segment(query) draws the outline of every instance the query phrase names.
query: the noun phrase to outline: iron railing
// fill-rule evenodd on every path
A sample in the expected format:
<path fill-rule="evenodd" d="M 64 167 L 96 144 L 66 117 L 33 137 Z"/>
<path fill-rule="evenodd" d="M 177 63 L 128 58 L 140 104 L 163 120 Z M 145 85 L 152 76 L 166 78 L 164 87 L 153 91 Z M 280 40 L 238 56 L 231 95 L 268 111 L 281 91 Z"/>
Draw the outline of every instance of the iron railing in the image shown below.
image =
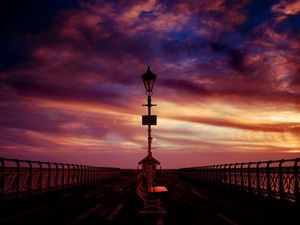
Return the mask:
<path fill-rule="evenodd" d="M 4 200 L 12 198 L 18 198 L 24 196 L 30 196 L 73 186 L 96 183 L 120 176 L 120 169 L 118 168 L 99 167 L 73 164 L 44 162 L 27 160 L 0 158 L 0 199 Z"/>
<path fill-rule="evenodd" d="M 205 166 L 200 167 L 184 168 L 179 169 L 180 176 L 207 183 L 212 183 L 227 187 L 232 187 L 242 191 L 248 192 L 267 197 L 296 202 L 300 205 L 300 195 L 299 191 L 300 185 L 300 171 L 299 166 L 300 158 L 294 159 L 269 161 L 265 161 L 242 163 L 228 164 Z"/>

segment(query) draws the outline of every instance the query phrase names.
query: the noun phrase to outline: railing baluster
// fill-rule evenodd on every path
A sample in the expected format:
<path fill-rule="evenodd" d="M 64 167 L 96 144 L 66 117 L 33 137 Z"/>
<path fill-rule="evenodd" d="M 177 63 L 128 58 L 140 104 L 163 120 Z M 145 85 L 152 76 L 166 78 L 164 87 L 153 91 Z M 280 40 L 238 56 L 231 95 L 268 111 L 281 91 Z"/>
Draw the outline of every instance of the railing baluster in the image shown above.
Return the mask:
<path fill-rule="evenodd" d="M 74 164 L 70 164 L 72 165 L 72 185 L 75 186 L 75 168 Z"/>
<path fill-rule="evenodd" d="M 231 172 L 231 166 L 234 164 L 229 164 L 228 172 L 229 174 L 229 178 L 228 187 L 231 187 L 232 186 L 232 182 L 230 181 L 232 181 L 231 174 L 232 170 Z"/>
<path fill-rule="evenodd" d="M 218 166 L 217 167 L 218 181 L 218 182 L 221 187 L 222 183 L 222 181 L 223 177 L 222 174 L 223 170 L 222 172 L 223 168 L 224 165 L 220 165 Z"/>
<path fill-rule="evenodd" d="M 251 168 L 252 162 L 249 162 L 248 165 L 248 192 L 251 193 L 252 191 L 251 175 Z"/>
<path fill-rule="evenodd" d="M 94 183 L 94 167 L 92 166 L 90 167 L 91 173 L 91 182 L 89 183 Z"/>
<path fill-rule="evenodd" d="M 40 170 L 40 174 L 38 182 L 39 182 L 39 190 L 40 194 L 42 194 L 43 184 L 43 178 L 42 173 L 43 173 L 42 169 L 43 171 L 42 164 L 39 160 L 37 163 L 39 164 Z"/>
<path fill-rule="evenodd" d="M 1 185 L 0 183 L 1 187 L 1 201 L 5 200 L 4 199 L 5 191 L 5 163 L 3 158 L 0 158 L 1 164 Z"/>
<path fill-rule="evenodd" d="M 241 169 L 240 173 L 241 179 L 240 177 L 241 181 L 241 190 L 244 191 L 244 182 L 243 171 L 243 167 L 244 163 L 241 163 L 240 166 L 240 171 Z"/>
<path fill-rule="evenodd" d="M 61 163 L 62 171 L 62 179 L 61 177 L 62 181 L 62 188 L 66 187 L 65 186 L 65 168 L 63 163 Z"/>
<path fill-rule="evenodd" d="M 84 177 L 85 182 L 83 183 L 88 184 L 88 166 L 84 165 L 84 173 L 85 179 Z"/>
<path fill-rule="evenodd" d="M 299 186 L 299 168 L 298 163 L 300 160 L 300 158 L 296 158 L 298 159 L 295 159 L 294 166 L 294 197 L 297 204 L 298 205 L 300 205 L 300 201 Z"/>
<path fill-rule="evenodd" d="M 91 166 L 88 166 L 88 183 L 91 183 Z"/>
<path fill-rule="evenodd" d="M 68 183 L 67 184 L 69 188 L 70 186 L 70 164 L 67 163 L 66 166 L 67 164 L 68 171 L 68 175 L 67 180 L 68 178 Z"/>
<path fill-rule="evenodd" d="M 48 192 L 52 191 L 51 190 L 51 166 L 49 162 L 47 162 L 48 168 L 48 178 L 47 176 L 48 184 Z"/>
<path fill-rule="evenodd" d="M 219 179 L 219 185 L 222 186 L 223 180 L 223 172 L 224 164 L 223 164 L 221 165 L 220 165 L 218 169 Z"/>
<path fill-rule="evenodd" d="M 80 169 L 79 170 L 79 182 L 81 186 L 83 183 L 83 166 L 81 165 L 79 165 Z"/>
<path fill-rule="evenodd" d="M 218 183 L 218 170 L 217 169 L 219 165 L 214 165 L 211 170 L 211 178 L 212 176 L 211 182 L 216 183 Z"/>
<path fill-rule="evenodd" d="M 79 185 L 80 184 L 79 177 L 79 165 L 75 165 L 76 167 L 76 185 Z"/>
<path fill-rule="evenodd" d="M 96 167 L 95 169 L 96 171 L 95 170 L 96 174 L 96 183 L 99 184 L 99 168 Z"/>
<path fill-rule="evenodd" d="M 282 165 L 284 161 L 285 160 L 280 160 L 279 165 L 279 189 L 280 199 L 283 200 L 284 200 L 285 196 L 284 195 L 284 189 L 283 178 Z"/>
<path fill-rule="evenodd" d="M 267 178 L 267 192 L 268 198 L 271 198 L 272 196 L 271 181 L 270 166 L 272 162 L 271 160 L 267 162 L 266 174 Z"/>
<path fill-rule="evenodd" d="M 27 162 L 29 166 L 29 170 L 28 185 L 28 192 L 29 196 L 32 196 L 32 164 L 30 160 L 27 161 Z"/>
<path fill-rule="evenodd" d="M 234 166 L 234 176 L 235 180 L 234 185 L 237 190 L 238 185 L 237 184 L 237 167 L 238 163 L 237 162 Z"/>
<path fill-rule="evenodd" d="M 224 169 L 224 179 L 223 184 L 224 182 L 224 187 L 227 187 L 229 182 L 228 183 L 229 175 L 229 169 L 228 169 L 230 165 L 231 164 L 225 164 Z"/>
<path fill-rule="evenodd" d="M 216 172 L 217 165 L 213 165 L 211 169 L 210 170 L 211 182 L 217 182 L 217 178 L 218 176 Z"/>
<path fill-rule="evenodd" d="M 262 163 L 260 162 L 261 161 L 257 162 L 256 169 L 256 181 L 257 179 L 256 183 L 257 181 L 256 187 L 258 196 L 259 195 L 261 194 L 260 188 L 261 190 L 260 181 L 260 174 L 259 170 L 260 172 L 260 167 L 258 166 Z"/>
<path fill-rule="evenodd" d="M 96 168 L 97 167 L 93 166 L 93 183 L 96 183 L 97 179 L 96 180 L 97 177 Z"/>
<path fill-rule="evenodd" d="M 55 180 L 56 190 L 58 190 L 58 164 L 56 163 L 54 163 L 56 170 L 56 174 L 55 172 L 56 176 L 55 174 Z"/>
<path fill-rule="evenodd" d="M 87 184 L 88 182 L 88 168 L 85 164 L 84 166 L 84 184 Z"/>
<path fill-rule="evenodd" d="M 16 197 L 19 198 L 20 196 L 20 167 L 19 160 L 17 159 L 14 160 L 16 164 L 16 181 L 15 179 L 16 187 Z"/>

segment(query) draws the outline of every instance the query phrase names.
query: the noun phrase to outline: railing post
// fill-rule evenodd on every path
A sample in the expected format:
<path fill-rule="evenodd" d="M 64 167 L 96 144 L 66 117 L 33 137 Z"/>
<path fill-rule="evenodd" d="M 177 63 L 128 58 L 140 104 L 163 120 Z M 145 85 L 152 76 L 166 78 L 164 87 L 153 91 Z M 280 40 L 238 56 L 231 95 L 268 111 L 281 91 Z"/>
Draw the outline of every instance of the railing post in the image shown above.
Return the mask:
<path fill-rule="evenodd" d="M 84 184 L 88 184 L 88 166 L 84 165 Z"/>
<path fill-rule="evenodd" d="M 217 182 L 221 187 L 222 184 L 222 169 L 223 165 L 218 165 L 217 168 L 218 179 Z"/>
<path fill-rule="evenodd" d="M 79 177 L 79 167 L 80 169 L 79 165 L 76 164 L 75 167 L 76 165 L 76 185 L 79 185 L 80 184 Z"/>
<path fill-rule="evenodd" d="M 284 161 L 285 160 L 280 160 L 279 167 L 279 188 L 280 200 L 283 200 L 284 198 L 284 189 L 283 178 L 282 165 Z"/>
<path fill-rule="evenodd" d="M 85 164 L 84 167 L 84 184 L 88 184 L 88 168 Z"/>
<path fill-rule="evenodd" d="M 29 186 L 28 192 L 29 196 L 32 196 L 32 164 L 30 160 L 27 161 L 27 162 L 29 166 L 29 171 L 28 184 L 28 188 Z"/>
<path fill-rule="evenodd" d="M 96 167 L 96 183 L 99 184 L 99 169 L 100 168 Z"/>
<path fill-rule="evenodd" d="M 42 194 L 42 188 L 43 184 L 41 183 L 43 183 L 43 179 L 42 172 L 43 174 L 42 168 L 43 170 L 42 165 L 42 164 L 39 160 L 37 163 L 39 164 L 40 168 L 39 184 L 40 194 Z"/>
<path fill-rule="evenodd" d="M 47 176 L 48 180 L 47 178 L 48 182 L 48 192 L 52 191 L 51 190 L 51 167 L 50 162 L 47 162 L 48 168 L 48 178 Z"/>
<path fill-rule="evenodd" d="M 221 186 L 225 184 L 225 172 L 224 171 L 227 164 L 224 164 L 220 165 L 219 171 L 220 177 L 220 184 Z"/>
<path fill-rule="evenodd" d="M 222 179 L 224 187 L 228 186 L 227 185 L 227 181 L 226 183 L 227 179 L 227 176 L 226 171 L 227 173 L 226 168 L 228 165 L 229 164 L 225 164 L 223 170 L 223 179 Z"/>
<path fill-rule="evenodd" d="M 68 187 L 72 186 L 70 184 L 70 164 L 66 164 L 68 168 Z"/>
<path fill-rule="evenodd" d="M 238 163 L 237 162 L 234 166 L 234 177 L 235 179 L 234 186 L 237 190 L 238 185 L 237 184 L 237 167 Z"/>
<path fill-rule="evenodd" d="M 201 166 L 199 170 L 200 174 L 200 178 L 202 179 L 200 179 L 202 183 L 205 179 L 205 171 L 203 165 L 202 168 Z M 185 171 L 182 172 L 187 173 Z"/>
<path fill-rule="evenodd" d="M 72 185 L 75 186 L 75 168 L 74 164 L 70 164 L 72 165 L 73 174 L 72 172 Z"/>
<path fill-rule="evenodd" d="M 244 191 L 244 182 L 243 171 L 243 167 L 245 163 L 241 163 L 240 166 L 241 164 L 240 168 L 241 172 L 240 170 L 241 182 L 241 190 Z"/>
<path fill-rule="evenodd" d="M 79 182 L 81 186 L 83 183 L 83 166 L 81 165 L 79 165 L 80 169 L 79 170 Z"/>
<path fill-rule="evenodd" d="M 89 166 L 89 175 L 90 173 L 89 177 L 90 175 L 89 181 L 90 179 L 89 183 L 93 183 L 93 167 L 91 166 Z"/>
<path fill-rule="evenodd" d="M 300 158 L 296 158 L 298 159 L 295 159 L 294 166 L 294 194 L 295 200 L 297 205 L 300 205 L 300 201 L 299 188 L 299 168 L 298 163 L 300 160 Z"/>
<path fill-rule="evenodd" d="M 217 171 L 218 165 L 214 165 L 212 168 L 211 173 L 212 180 L 210 180 L 214 183 L 218 183 L 218 175 Z"/>
<path fill-rule="evenodd" d="M 20 196 L 20 168 L 19 161 L 18 159 L 14 159 L 14 161 L 16 164 L 16 181 L 15 179 L 16 187 L 16 197 L 19 198 Z"/>
<path fill-rule="evenodd" d="M 58 190 L 58 164 L 56 163 L 54 163 L 56 170 L 55 180 L 56 190 Z"/>
<path fill-rule="evenodd" d="M 252 191 L 251 175 L 251 168 L 252 162 L 249 162 L 248 165 L 248 192 L 251 193 Z"/>
<path fill-rule="evenodd" d="M 95 165 L 95 183 L 98 184 L 98 169 Z"/>
<path fill-rule="evenodd" d="M 266 174 L 267 178 L 267 192 L 268 198 L 270 198 L 271 200 L 272 196 L 271 181 L 270 169 L 270 165 L 272 162 L 270 159 L 267 163 L 266 173 L 268 174 Z"/>
<path fill-rule="evenodd" d="M 231 167 L 233 164 L 229 164 L 228 172 L 229 174 L 229 179 L 228 186 L 231 187 L 232 186 L 232 182 L 231 173 L 232 172 Z"/>
<path fill-rule="evenodd" d="M 94 183 L 94 167 L 92 166 L 90 166 L 91 174 L 91 183 Z"/>
<path fill-rule="evenodd" d="M 95 182 L 98 183 L 98 167 L 95 166 Z"/>
<path fill-rule="evenodd" d="M 90 185 L 91 181 L 91 166 L 88 166 L 88 182 Z"/>
<path fill-rule="evenodd" d="M 257 185 L 256 189 L 257 187 L 257 194 L 260 195 L 261 193 L 260 188 L 261 190 L 260 179 L 260 171 L 258 170 L 260 170 L 259 166 L 261 163 L 262 162 L 258 161 L 256 167 L 256 173 Z"/>
<path fill-rule="evenodd" d="M 62 171 L 62 188 L 64 188 L 65 178 L 65 170 L 64 165 L 65 164 L 61 163 Z"/>
<path fill-rule="evenodd" d="M 206 168 L 207 174 L 206 172 L 207 176 L 207 182 L 210 182 L 210 166 L 206 166 Z"/>
<path fill-rule="evenodd" d="M 211 181 L 213 183 L 215 183 L 217 180 L 216 169 L 218 165 L 213 165 L 211 169 L 210 167 Z"/>
<path fill-rule="evenodd" d="M 3 158 L 0 158 L 1 164 L 1 198 L 2 202 L 4 200 L 4 196 L 5 190 L 4 191 L 5 187 L 5 163 Z"/>
<path fill-rule="evenodd" d="M 97 184 L 99 184 L 99 169 L 100 168 L 96 167 L 96 175 L 97 173 L 96 178 Z"/>
<path fill-rule="evenodd" d="M 87 184 L 88 182 L 88 168 L 85 164 L 84 166 L 84 184 Z"/>

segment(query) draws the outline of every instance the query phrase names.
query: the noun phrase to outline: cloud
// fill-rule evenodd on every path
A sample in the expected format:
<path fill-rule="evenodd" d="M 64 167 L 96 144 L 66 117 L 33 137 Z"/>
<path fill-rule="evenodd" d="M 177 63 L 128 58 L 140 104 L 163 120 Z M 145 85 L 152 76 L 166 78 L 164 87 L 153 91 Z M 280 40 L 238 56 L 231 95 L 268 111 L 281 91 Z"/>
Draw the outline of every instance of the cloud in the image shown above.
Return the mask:
<path fill-rule="evenodd" d="M 276 22 L 281 22 L 285 20 L 291 15 L 295 15 L 300 13 L 300 5 L 299 1 L 290 1 L 282 0 L 277 4 L 273 5 L 272 10 L 274 12 L 277 14 L 276 18 Z"/>
<path fill-rule="evenodd" d="M 219 118 L 213 118 L 189 117 L 178 117 L 174 119 L 197 123 L 206 124 L 216 126 L 235 128 L 239 129 L 248 130 L 260 131 L 269 132 L 286 132 L 293 131 L 297 132 L 299 127 L 300 127 L 300 123 L 283 123 L 275 124 L 277 123 L 265 124 L 256 123 L 258 124 L 248 123 L 250 124 L 232 121 L 231 121 Z"/>

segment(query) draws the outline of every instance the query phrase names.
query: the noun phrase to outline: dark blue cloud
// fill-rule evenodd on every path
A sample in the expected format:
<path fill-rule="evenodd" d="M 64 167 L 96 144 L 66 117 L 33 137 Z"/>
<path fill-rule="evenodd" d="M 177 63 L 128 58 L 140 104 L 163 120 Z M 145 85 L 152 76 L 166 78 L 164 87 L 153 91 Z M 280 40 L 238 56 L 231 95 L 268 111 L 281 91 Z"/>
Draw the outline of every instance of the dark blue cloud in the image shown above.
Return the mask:
<path fill-rule="evenodd" d="M 270 19 L 274 14 L 271 9 L 272 7 L 276 2 L 275 0 L 270 0 L 266 1 L 253 1 L 251 2 L 243 8 L 241 10 L 247 17 L 247 21 L 239 26 L 238 29 L 241 32 L 247 34 L 253 31 L 254 28 L 258 25 L 266 21 L 270 21 Z"/>
<path fill-rule="evenodd" d="M 48 29 L 53 24 L 53 20 L 56 14 L 63 10 L 77 6 L 78 4 L 76 0 L 25 0 L 1 0 L 0 5 L 0 63 L 0 71 L 7 70 L 24 62 L 30 58 L 30 53 L 36 44 L 34 40 L 30 40 L 27 35 L 30 35 L 38 33 Z"/>
<path fill-rule="evenodd" d="M 279 23 L 274 27 L 276 29 L 274 30 L 281 33 L 285 32 L 288 33 L 292 35 L 299 35 L 300 31 L 300 14 L 295 14 L 297 15 L 288 15 L 286 19 Z"/>
<path fill-rule="evenodd" d="M 28 44 L 24 40 L 12 37 L 7 36 L 3 35 L 5 36 L 0 37 L 0 50 L 1 48 L 0 55 L 0 71 L 7 70 L 24 62 L 30 58 L 29 52 L 30 52 L 32 46 Z"/>
<path fill-rule="evenodd" d="M 36 0 L 25 0 L 27 1 L 19 0 L 2 0 L 0 4 L 0 11 L 1 9 L 0 18 L 0 22 L 1 32 L 10 33 L 34 33 L 39 32 L 48 28 L 52 23 L 53 18 L 59 11 L 74 7 L 78 5 L 77 0 L 42 0 L 44 1 Z"/>

